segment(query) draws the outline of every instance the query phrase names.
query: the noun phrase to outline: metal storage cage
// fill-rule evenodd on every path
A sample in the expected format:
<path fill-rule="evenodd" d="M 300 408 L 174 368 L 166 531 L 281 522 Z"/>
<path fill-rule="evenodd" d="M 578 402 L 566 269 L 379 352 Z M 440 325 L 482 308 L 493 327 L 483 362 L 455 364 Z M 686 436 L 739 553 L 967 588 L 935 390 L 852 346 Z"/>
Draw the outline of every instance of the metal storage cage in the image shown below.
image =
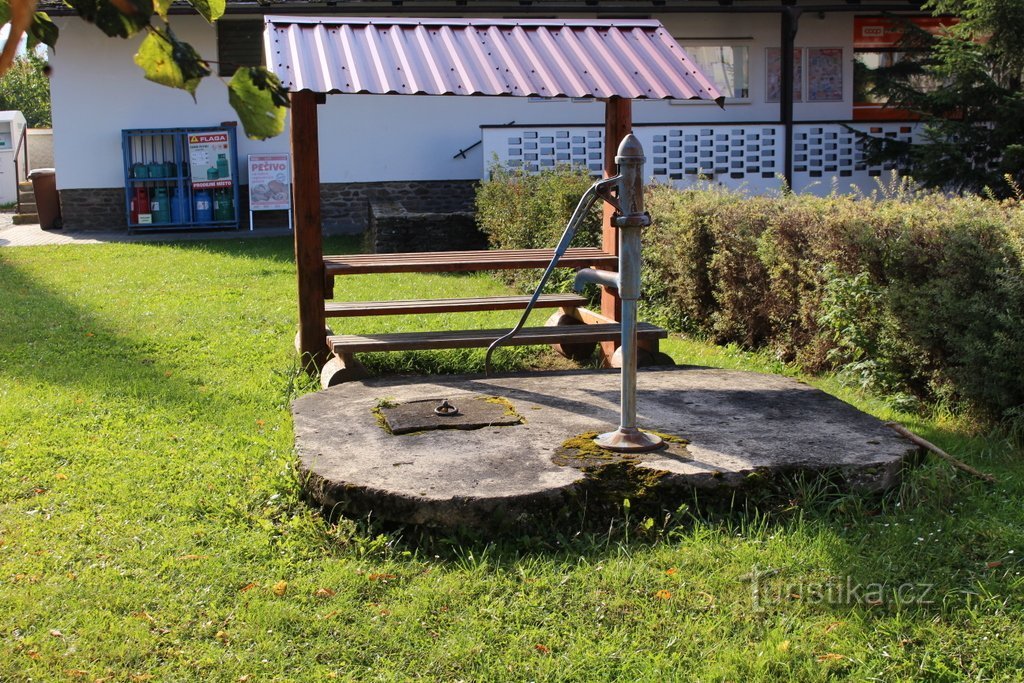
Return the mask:
<path fill-rule="evenodd" d="M 233 126 L 122 130 L 126 221 L 131 232 L 188 228 L 193 229 L 238 229 L 240 220 L 236 132 Z M 202 141 L 208 138 L 216 140 L 218 154 L 212 160 Z"/>

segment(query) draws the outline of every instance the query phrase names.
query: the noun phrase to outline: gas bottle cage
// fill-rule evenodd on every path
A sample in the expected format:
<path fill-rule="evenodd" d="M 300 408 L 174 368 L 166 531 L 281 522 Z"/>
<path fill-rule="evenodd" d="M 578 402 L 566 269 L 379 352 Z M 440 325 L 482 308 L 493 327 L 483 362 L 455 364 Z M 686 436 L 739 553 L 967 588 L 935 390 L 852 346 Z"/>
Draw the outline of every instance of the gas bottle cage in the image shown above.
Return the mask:
<path fill-rule="evenodd" d="M 599 197 L 613 206 L 616 212 L 612 222 L 619 231 L 619 249 L 618 272 L 587 268 L 578 270 L 573 287 L 579 292 L 588 281 L 618 290 L 621 303 L 621 378 L 620 423 L 618 430 L 602 434 L 595 438 L 595 444 L 608 450 L 633 452 L 653 450 L 662 444 L 662 438 L 636 428 L 636 376 L 637 372 L 636 309 L 640 286 L 641 229 L 650 225 L 650 217 L 644 209 L 643 190 L 643 167 L 645 160 L 642 146 L 631 132 L 622 140 L 615 159 L 620 172 L 615 176 L 595 182 L 584 194 L 570 218 L 554 253 L 517 325 L 508 333 L 497 339 L 488 347 L 485 358 L 485 372 L 489 375 L 491 355 L 496 348 L 512 339 L 523 327 L 551 274 L 569 246 L 585 216 Z"/>

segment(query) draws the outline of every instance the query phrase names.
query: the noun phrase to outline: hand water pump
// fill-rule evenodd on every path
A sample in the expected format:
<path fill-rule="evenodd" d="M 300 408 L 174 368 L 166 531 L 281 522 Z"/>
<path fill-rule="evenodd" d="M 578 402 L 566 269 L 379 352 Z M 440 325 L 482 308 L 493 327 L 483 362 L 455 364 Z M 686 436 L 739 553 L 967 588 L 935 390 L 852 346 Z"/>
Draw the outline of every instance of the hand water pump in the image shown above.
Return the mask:
<path fill-rule="evenodd" d="M 621 301 L 621 379 L 620 424 L 617 430 L 599 435 L 594 442 L 601 447 L 615 451 L 638 452 L 653 450 L 662 444 L 662 438 L 636 427 L 637 334 L 636 305 L 640 295 L 641 229 L 650 225 L 650 217 L 644 209 L 643 188 L 643 167 L 645 159 L 641 144 L 633 134 L 629 134 L 621 142 L 615 159 L 619 169 L 618 175 L 595 182 L 583 195 L 567 225 L 552 258 L 519 322 L 513 330 L 493 342 L 487 350 L 485 366 L 489 373 L 491 355 L 495 348 L 511 339 L 521 330 L 552 272 L 571 242 L 580 223 L 599 197 L 617 209 L 613 222 L 619 233 L 618 273 L 588 267 L 577 272 L 573 288 L 581 290 L 587 281 L 618 290 Z"/>

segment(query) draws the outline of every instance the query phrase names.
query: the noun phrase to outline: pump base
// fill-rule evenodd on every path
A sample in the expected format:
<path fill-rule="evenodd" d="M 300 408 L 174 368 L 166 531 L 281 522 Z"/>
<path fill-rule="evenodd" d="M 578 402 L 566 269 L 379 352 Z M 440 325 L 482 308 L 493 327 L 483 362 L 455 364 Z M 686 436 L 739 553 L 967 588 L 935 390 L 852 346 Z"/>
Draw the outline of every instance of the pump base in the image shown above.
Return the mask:
<path fill-rule="evenodd" d="M 654 450 L 663 445 L 663 439 L 656 435 L 633 428 L 620 428 L 615 431 L 601 434 L 594 438 L 594 443 L 603 449 L 618 452 L 646 452 Z"/>

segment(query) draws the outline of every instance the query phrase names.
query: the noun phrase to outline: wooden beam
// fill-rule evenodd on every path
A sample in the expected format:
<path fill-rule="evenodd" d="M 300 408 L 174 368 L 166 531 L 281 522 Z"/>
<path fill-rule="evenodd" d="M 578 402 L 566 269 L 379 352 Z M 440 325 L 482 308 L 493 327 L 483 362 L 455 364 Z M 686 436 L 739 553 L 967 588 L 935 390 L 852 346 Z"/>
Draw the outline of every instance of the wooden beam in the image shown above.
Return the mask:
<path fill-rule="evenodd" d="M 618 174 L 615 158 L 620 141 L 632 131 L 632 100 L 619 97 L 611 97 L 606 100 L 605 113 L 604 150 L 604 177 L 608 178 Z M 614 208 L 605 201 L 603 211 L 602 250 L 607 253 L 619 255 L 618 230 L 613 225 Z M 601 304 L 601 314 L 617 322 L 621 320 L 621 302 L 616 292 L 602 287 Z M 602 352 L 606 359 L 610 359 L 615 349 L 615 342 L 603 342 Z"/>
<path fill-rule="evenodd" d="M 291 126 L 292 182 L 294 197 L 294 232 L 298 293 L 298 310 L 299 322 L 298 347 L 304 368 L 310 373 L 318 372 L 327 360 L 329 354 L 326 341 L 324 305 L 325 283 L 322 242 L 317 105 L 317 94 L 307 91 L 291 93 Z"/>
<path fill-rule="evenodd" d="M 787 5 L 781 11 L 780 100 L 780 121 L 784 130 L 784 147 L 783 172 L 786 182 L 791 189 L 793 185 L 793 135 L 794 123 L 793 102 L 795 86 L 794 79 L 794 57 L 795 41 L 801 9 Z"/>

